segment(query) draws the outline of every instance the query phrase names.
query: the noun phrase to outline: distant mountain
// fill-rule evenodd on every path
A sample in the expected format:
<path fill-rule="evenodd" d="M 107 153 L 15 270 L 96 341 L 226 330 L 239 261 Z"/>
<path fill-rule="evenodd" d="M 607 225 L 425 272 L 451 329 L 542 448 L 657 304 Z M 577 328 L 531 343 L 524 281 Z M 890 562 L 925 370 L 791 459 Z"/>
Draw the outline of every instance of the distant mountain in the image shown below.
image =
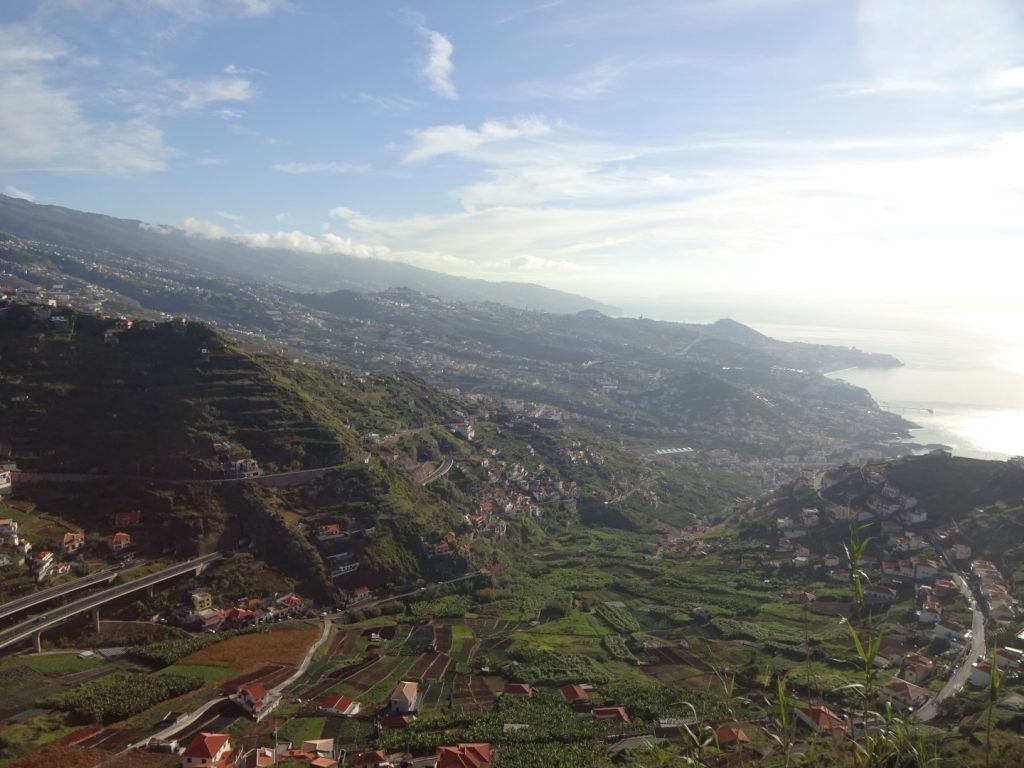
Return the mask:
<path fill-rule="evenodd" d="M 253 248 L 233 241 L 190 237 L 179 229 L 25 201 L 0 194 L 0 231 L 25 239 L 95 252 L 98 262 L 107 257 L 132 258 L 153 269 L 161 269 L 177 273 L 194 272 L 255 282 L 268 282 L 300 289 L 378 291 L 404 286 L 423 293 L 458 301 L 492 301 L 519 308 L 561 313 L 595 310 L 615 315 L 620 309 L 580 296 L 529 283 L 487 281 L 453 276 L 398 262 L 336 254 L 322 255 L 278 249 Z"/>

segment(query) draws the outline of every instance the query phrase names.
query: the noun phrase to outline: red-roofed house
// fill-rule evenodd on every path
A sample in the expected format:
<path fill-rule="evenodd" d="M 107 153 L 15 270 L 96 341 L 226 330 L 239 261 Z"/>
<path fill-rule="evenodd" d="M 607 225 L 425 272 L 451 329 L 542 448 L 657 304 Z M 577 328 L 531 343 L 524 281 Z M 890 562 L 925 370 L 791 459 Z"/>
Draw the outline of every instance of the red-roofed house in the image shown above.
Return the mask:
<path fill-rule="evenodd" d="M 127 528 L 139 526 L 141 521 L 141 514 L 140 510 L 132 510 L 130 511 L 123 511 L 114 513 L 113 518 L 113 526 L 116 528 Z"/>
<path fill-rule="evenodd" d="M 111 551 L 116 552 L 122 551 L 130 547 L 132 543 L 130 535 L 124 532 L 117 532 L 107 537 L 107 544 Z"/>
<path fill-rule="evenodd" d="M 817 733 L 828 735 L 844 735 L 846 730 L 845 721 L 829 708 L 824 706 L 810 706 L 794 710 L 797 717 Z"/>
<path fill-rule="evenodd" d="M 581 706 L 589 703 L 589 696 L 585 690 L 580 686 L 575 684 L 564 685 L 560 690 L 561 694 L 566 702 L 573 706 Z"/>
<path fill-rule="evenodd" d="M 261 719 L 280 703 L 280 697 L 270 693 L 259 683 L 250 683 L 240 687 L 231 698 L 251 716 L 257 720 Z"/>
<path fill-rule="evenodd" d="M 195 737 L 182 755 L 182 768 L 202 768 L 207 767 L 226 768 L 230 765 L 229 758 L 232 748 L 227 734 L 201 732 Z"/>
<path fill-rule="evenodd" d="M 456 746 L 437 747 L 438 758 L 436 764 L 436 768 L 483 768 L 491 764 L 493 759 L 491 745 L 487 743 L 473 743 L 469 744 L 460 744 Z"/>
<path fill-rule="evenodd" d="M 318 538 L 325 539 L 339 537 L 343 534 L 342 526 L 338 523 L 329 523 L 318 526 L 317 533 Z"/>
<path fill-rule="evenodd" d="M 276 757 L 272 748 L 260 747 L 247 753 L 243 766 L 243 768 L 268 768 L 276 763 Z"/>
<path fill-rule="evenodd" d="M 360 703 L 347 696 L 332 696 L 320 702 L 317 709 L 323 714 L 339 716 L 352 716 L 359 713 L 360 707 Z"/>
<path fill-rule="evenodd" d="M 254 612 L 244 607 L 236 606 L 227 610 L 224 616 L 224 621 L 233 625 L 240 626 L 254 623 L 256 618 Z"/>
<path fill-rule="evenodd" d="M 593 710 L 594 720 L 611 721 L 627 725 L 631 723 L 631 719 L 623 707 L 598 707 Z"/>
<path fill-rule="evenodd" d="M 372 592 L 367 586 L 358 586 L 350 592 L 348 601 L 350 604 L 360 602 L 369 598 L 372 597 Z"/>
<path fill-rule="evenodd" d="M 390 765 L 387 759 L 387 756 L 383 749 L 382 750 L 370 751 L 357 753 L 350 759 L 349 764 L 357 768 L 375 767 L 382 765 Z"/>
<path fill-rule="evenodd" d="M 729 726 L 721 726 L 715 729 L 715 739 L 720 747 L 749 743 L 749 738 L 742 729 Z"/>
<path fill-rule="evenodd" d="M 504 686 L 503 691 L 505 695 L 516 696 L 521 696 L 532 697 L 533 693 L 533 689 L 530 685 L 521 683 L 505 683 Z"/>
<path fill-rule="evenodd" d="M 889 703 L 898 709 L 911 710 L 921 706 L 929 700 L 929 691 L 909 681 L 897 677 L 892 679 L 879 689 L 878 695 L 879 701 Z"/>

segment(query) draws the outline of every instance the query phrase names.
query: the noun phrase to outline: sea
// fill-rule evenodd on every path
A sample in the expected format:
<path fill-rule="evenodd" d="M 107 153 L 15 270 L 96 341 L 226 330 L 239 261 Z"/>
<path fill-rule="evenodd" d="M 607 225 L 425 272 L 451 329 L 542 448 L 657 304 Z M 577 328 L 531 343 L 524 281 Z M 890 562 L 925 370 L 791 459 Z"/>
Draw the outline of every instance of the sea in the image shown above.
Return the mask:
<path fill-rule="evenodd" d="M 729 316 L 771 337 L 782 340 L 855 347 L 864 351 L 893 354 L 905 364 L 897 369 L 855 368 L 831 372 L 827 375 L 867 389 L 883 408 L 897 412 L 916 424 L 910 443 L 947 445 L 956 456 L 1001 460 L 1024 454 L 1024 310 L 996 310 L 918 311 L 884 311 L 861 315 L 844 314 L 831 317 L 818 311 L 807 317 L 789 311 L 781 323 L 777 312 L 755 311 L 746 316 L 742 311 L 730 311 Z M 704 311 L 700 320 L 683 317 L 681 312 L 658 312 L 667 320 L 707 322 L 711 319 Z"/>

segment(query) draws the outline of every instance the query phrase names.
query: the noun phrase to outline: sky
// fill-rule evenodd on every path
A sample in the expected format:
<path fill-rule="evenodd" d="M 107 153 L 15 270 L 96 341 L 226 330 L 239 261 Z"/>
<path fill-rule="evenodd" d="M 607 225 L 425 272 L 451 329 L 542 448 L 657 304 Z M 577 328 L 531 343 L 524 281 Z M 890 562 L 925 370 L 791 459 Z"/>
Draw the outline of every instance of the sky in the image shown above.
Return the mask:
<path fill-rule="evenodd" d="M 231 238 L 261 246 L 392 259 L 464 276 L 534 282 L 634 307 L 687 295 L 742 297 L 788 306 L 882 307 L 897 302 L 996 313 L 1019 302 L 1024 219 L 1024 3 L 1014 0 L 456 0 L 437 2 L 324 0 L 5 0 L 0 6 L 0 192 L 36 201 L 181 227 L 195 237 Z"/>

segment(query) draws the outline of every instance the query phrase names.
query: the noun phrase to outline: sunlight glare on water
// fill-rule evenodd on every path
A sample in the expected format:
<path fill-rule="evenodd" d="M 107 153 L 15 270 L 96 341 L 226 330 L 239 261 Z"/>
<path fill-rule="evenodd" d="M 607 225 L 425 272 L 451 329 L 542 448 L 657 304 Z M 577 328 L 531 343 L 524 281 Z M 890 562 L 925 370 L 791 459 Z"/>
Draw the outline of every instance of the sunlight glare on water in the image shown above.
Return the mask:
<path fill-rule="evenodd" d="M 963 435 L 974 445 L 982 446 L 989 452 L 1011 455 L 1024 454 L 1024 410 L 1001 410 L 972 414 L 953 426 L 954 430 Z"/>

